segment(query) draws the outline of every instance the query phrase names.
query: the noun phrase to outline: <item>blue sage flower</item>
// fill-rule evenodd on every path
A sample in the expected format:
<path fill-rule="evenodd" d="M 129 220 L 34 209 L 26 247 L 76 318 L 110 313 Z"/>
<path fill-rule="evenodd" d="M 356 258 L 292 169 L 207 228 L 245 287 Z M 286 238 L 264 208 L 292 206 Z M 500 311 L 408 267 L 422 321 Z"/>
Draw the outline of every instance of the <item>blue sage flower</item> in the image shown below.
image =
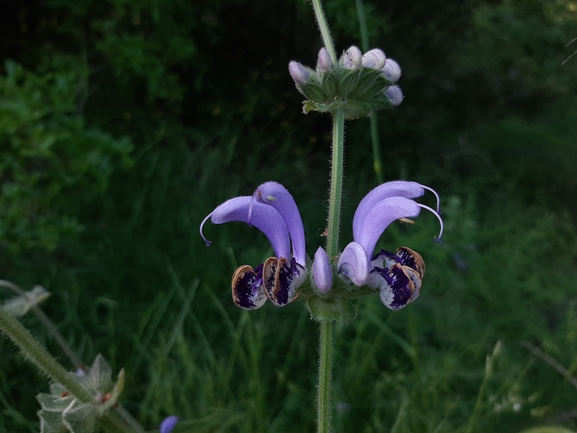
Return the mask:
<path fill-rule="evenodd" d="M 425 270 L 424 261 L 418 253 L 406 247 L 399 247 L 395 253 L 383 250 L 373 256 L 376 244 L 384 231 L 394 220 L 413 218 L 419 215 L 421 209 L 429 210 L 440 220 L 441 230 L 437 240 L 441 241 L 443 225 L 439 212 L 439 198 L 435 191 L 415 182 L 395 181 L 383 184 L 368 193 L 359 204 L 353 219 L 353 241 L 346 246 L 339 258 L 337 266 L 337 273 L 344 282 L 360 287 L 366 285 L 379 292 L 384 305 L 393 310 L 401 309 L 418 297 Z M 426 189 L 433 192 L 437 198 L 437 211 L 417 202 L 413 199 L 423 195 Z"/>
<path fill-rule="evenodd" d="M 424 261 L 418 253 L 406 247 L 399 247 L 395 253 L 383 250 L 373 256 L 377 242 L 384 231 L 393 221 L 417 217 L 423 208 L 435 214 L 441 223 L 440 242 L 443 226 L 439 213 L 439 198 L 435 191 L 416 182 L 394 181 L 380 185 L 365 196 L 356 210 L 353 221 L 353 242 L 347 245 L 338 258 L 336 265 L 332 263 L 323 247 L 316 250 L 310 271 L 311 277 L 307 283 L 308 272 L 305 245 L 304 227 L 295 200 L 283 186 L 275 182 L 267 182 L 260 185 L 252 195 L 233 198 L 220 205 L 203 220 L 200 228 L 201 236 L 210 245 L 203 234 L 203 226 L 209 219 L 215 224 L 238 221 L 254 226 L 264 233 L 270 242 L 275 255 L 254 267 L 247 265 L 238 266 L 232 277 L 232 294 L 235 304 L 241 308 L 249 310 L 260 308 L 268 298 L 275 306 L 283 306 L 293 301 L 300 292 L 304 299 L 317 296 L 328 299 L 334 299 L 358 296 L 358 291 L 342 289 L 348 285 L 363 287 L 366 294 L 378 291 L 383 303 L 391 309 L 400 309 L 418 297 L 425 270 Z M 433 192 L 437 199 L 437 210 L 432 209 L 413 200 L 424 194 L 425 190 Z M 335 286 L 333 274 L 339 277 Z"/>
<path fill-rule="evenodd" d="M 296 203 L 286 188 L 275 182 L 266 182 L 259 186 L 252 196 L 243 196 L 231 199 L 220 205 L 203 220 L 200 229 L 202 237 L 210 245 L 202 233 L 205 222 L 209 219 L 215 224 L 237 221 L 253 225 L 265 234 L 270 242 L 276 257 L 271 257 L 254 268 L 249 265 L 242 265 L 234 272 L 232 282 L 232 293 L 235 304 L 241 308 L 249 310 L 260 308 L 269 299 L 275 306 L 283 306 L 293 301 L 300 286 L 305 280 L 307 275 L 304 228 Z"/>

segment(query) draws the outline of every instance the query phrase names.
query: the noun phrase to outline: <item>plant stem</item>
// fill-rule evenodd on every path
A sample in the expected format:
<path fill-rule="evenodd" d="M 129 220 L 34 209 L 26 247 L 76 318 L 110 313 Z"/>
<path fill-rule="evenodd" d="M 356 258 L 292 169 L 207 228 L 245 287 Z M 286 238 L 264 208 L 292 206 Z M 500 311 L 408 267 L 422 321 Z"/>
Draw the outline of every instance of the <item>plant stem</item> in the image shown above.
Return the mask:
<path fill-rule="evenodd" d="M 55 381 L 59 383 L 69 392 L 81 402 L 90 402 L 95 398 L 72 377 L 71 373 L 64 369 L 46 350 L 32 335 L 32 334 L 7 312 L 0 308 L 0 328 L 20 349 L 26 357 L 36 364 L 39 369 L 43 371 Z"/>
<path fill-rule="evenodd" d="M 312 0 L 313 7 L 323 42 L 323 43 L 329 54 L 334 64 L 338 63 L 336 53 L 324 12 L 321 4 L 321 0 Z"/>
<path fill-rule="evenodd" d="M 320 342 L 319 353 L 320 357 L 319 366 L 319 376 L 317 400 L 317 433 L 330 433 L 331 409 L 331 390 L 332 368 L 332 344 L 333 322 L 322 322 L 320 325 Z"/>
<path fill-rule="evenodd" d="M 50 353 L 36 340 L 32 334 L 7 312 L 0 308 L 0 331 L 8 336 L 20 349 L 26 358 L 30 359 L 38 368 L 44 372 L 54 381 L 62 385 L 70 394 L 83 403 L 93 403 L 95 396 L 86 389 L 74 378 L 73 374 L 62 367 Z M 99 420 L 106 429 L 111 432 L 130 433 L 143 430 L 134 429 L 127 425 L 119 414 L 115 410 L 111 410 Z"/>
<path fill-rule="evenodd" d="M 331 259 L 337 256 L 339 251 L 338 243 L 339 239 L 340 219 L 342 191 L 343 178 L 344 174 L 344 109 L 338 109 L 333 114 L 333 132 L 332 149 L 329 204 L 327 234 L 327 254 Z"/>
<path fill-rule="evenodd" d="M 378 124 L 377 113 L 373 112 L 370 116 L 370 126 L 373 155 L 373 167 L 379 184 L 383 183 L 382 162 L 380 152 L 380 143 L 378 129 Z M 365 52 L 369 50 L 369 39 L 366 19 L 366 15 L 363 0 L 356 0 L 356 5 L 361 37 L 363 51 Z"/>

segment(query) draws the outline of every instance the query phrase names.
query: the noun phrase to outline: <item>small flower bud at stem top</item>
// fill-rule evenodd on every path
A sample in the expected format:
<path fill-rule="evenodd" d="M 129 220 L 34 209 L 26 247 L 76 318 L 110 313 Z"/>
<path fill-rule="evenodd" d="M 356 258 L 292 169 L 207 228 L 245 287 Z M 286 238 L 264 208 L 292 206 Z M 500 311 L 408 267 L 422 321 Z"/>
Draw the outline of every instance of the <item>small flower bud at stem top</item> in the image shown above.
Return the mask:
<path fill-rule="evenodd" d="M 385 65 L 386 59 L 385 53 L 379 49 L 373 49 L 364 54 L 362 61 L 362 67 L 372 68 L 378 70 L 382 69 Z"/>
<path fill-rule="evenodd" d="M 385 94 L 386 96 L 394 107 L 400 105 L 404 98 L 404 96 L 399 86 L 390 86 L 390 87 L 386 89 Z"/>
<path fill-rule="evenodd" d="M 333 64 L 332 60 L 328 52 L 324 46 L 319 52 L 318 56 L 317 67 L 317 71 L 322 72 L 327 72 L 332 68 Z"/>
<path fill-rule="evenodd" d="M 310 72 L 301 64 L 295 61 L 291 61 L 289 64 L 289 73 L 297 85 L 305 85 L 306 81 L 310 75 Z"/>
<path fill-rule="evenodd" d="M 387 79 L 392 82 L 397 82 L 401 75 L 401 69 L 399 65 L 395 60 L 391 59 L 386 59 L 385 65 L 382 69 L 382 72 Z"/>
<path fill-rule="evenodd" d="M 351 46 L 345 53 L 341 58 L 342 63 L 344 68 L 349 69 L 358 69 L 362 64 L 362 53 L 359 48 L 355 46 Z"/>

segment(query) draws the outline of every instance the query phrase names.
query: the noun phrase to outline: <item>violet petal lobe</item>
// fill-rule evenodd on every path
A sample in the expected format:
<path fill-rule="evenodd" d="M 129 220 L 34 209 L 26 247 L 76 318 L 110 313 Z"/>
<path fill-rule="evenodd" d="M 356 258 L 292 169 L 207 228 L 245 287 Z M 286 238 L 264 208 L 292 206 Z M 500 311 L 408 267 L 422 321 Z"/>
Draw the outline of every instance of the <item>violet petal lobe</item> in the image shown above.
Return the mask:
<path fill-rule="evenodd" d="M 296 203 L 292 196 L 285 187 L 276 182 L 267 182 L 260 185 L 256 190 L 254 194 L 257 198 L 257 202 L 271 206 L 276 209 L 283 219 L 289 232 L 293 248 L 293 254 L 298 264 L 304 267 L 306 264 L 306 250 L 304 228 L 302 220 Z M 281 256 L 288 258 L 290 256 Z"/>
<path fill-rule="evenodd" d="M 235 221 L 249 223 L 257 228 L 264 233 L 270 242 L 277 257 L 290 257 L 290 239 L 286 224 L 278 211 L 273 207 L 257 202 L 253 202 L 253 197 L 249 196 L 241 196 L 229 200 L 217 207 L 203 222 L 201 226 L 201 234 L 204 223 L 209 217 L 214 224 L 221 224 Z M 252 204 L 252 214 L 249 222 L 249 211 Z"/>
<path fill-rule="evenodd" d="M 312 272 L 314 281 L 319 291 L 323 293 L 327 293 L 331 289 L 332 285 L 332 271 L 327 253 L 322 247 L 319 247 L 316 252 L 314 258 L 312 266 Z"/>
<path fill-rule="evenodd" d="M 408 181 L 390 181 L 382 184 L 370 191 L 360 202 L 355 213 L 353 221 L 353 239 L 357 240 L 357 237 L 361 227 L 363 226 L 365 217 L 376 204 L 386 198 L 393 197 L 418 198 L 424 194 L 424 188 L 416 182 Z M 372 255 L 371 251 L 368 255 Z"/>
<path fill-rule="evenodd" d="M 264 293 L 262 281 L 262 272 L 263 266 L 262 264 L 255 269 L 248 265 L 243 265 L 237 268 L 232 277 L 232 294 L 233 300 L 238 307 L 247 310 L 254 310 L 263 306 L 267 298 Z"/>
<path fill-rule="evenodd" d="M 387 269 L 378 269 L 378 271 L 382 276 L 382 283 L 380 287 L 380 298 L 384 305 L 393 310 L 397 310 L 403 308 L 412 301 L 412 296 L 415 289 L 412 281 L 407 275 L 399 264 L 397 264 Z"/>
<path fill-rule="evenodd" d="M 297 280 L 300 271 L 294 268 L 295 265 L 294 260 L 289 261 L 285 258 L 278 258 L 271 257 L 264 262 L 263 275 L 264 291 L 269 300 L 275 305 L 281 307 L 290 303 L 296 298 Z"/>
<path fill-rule="evenodd" d="M 337 267 L 337 273 L 341 279 L 347 283 L 351 282 L 356 286 L 362 286 L 366 284 L 369 273 L 369 258 L 364 248 L 358 242 L 352 242 L 348 244 L 340 255 Z"/>
<path fill-rule="evenodd" d="M 362 226 L 355 237 L 355 241 L 359 243 L 363 248 L 368 256 L 371 257 L 373 253 L 378 240 L 386 228 L 394 221 L 401 218 L 412 218 L 418 216 L 421 208 L 417 203 L 410 199 L 402 197 L 389 197 L 379 202 L 372 207 L 365 217 Z"/>
<path fill-rule="evenodd" d="M 160 426 L 159 432 L 162 433 L 171 433 L 176 425 L 178 421 L 177 417 L 173 415 L 168 417 L 163 420 Z"/>

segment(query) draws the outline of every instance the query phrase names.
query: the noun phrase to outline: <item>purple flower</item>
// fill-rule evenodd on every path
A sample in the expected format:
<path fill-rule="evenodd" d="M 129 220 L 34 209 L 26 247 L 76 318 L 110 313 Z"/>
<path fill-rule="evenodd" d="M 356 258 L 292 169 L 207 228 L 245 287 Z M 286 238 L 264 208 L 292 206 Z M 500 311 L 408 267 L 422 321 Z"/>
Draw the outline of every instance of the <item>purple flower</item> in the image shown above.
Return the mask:
<path fill-rule="evenodd" d="M 419 215 L 421 209 L 427 209 L 437 216 L 441 224 L 441 231 L 438 238 L 439 242 L 444 228 L 439 213 L 439 199 L 437 194 L 432 190 L 415 182 L 395 181 L 382 184 L 367 194 L 358 206 L 353 219 L 353 242 L 346 246 L 339 259 L 336 272 L 343 281 L 359 286 L 367 285 L 372 288 L 379 291 L 382 302 L 389 308 L 396 310 L 402 308 L 418 297 L 425 266 L 421 256 L 407 247 L 401 247 L 394 253 L 383 250 L 373 257 L 374 250 L 378 240 L 386 228 L 394 221 L 400 219 L 413 218 Z M 432 191 L 437 198 L 437 211 L 412 200 L 423 195 L 426 190 Z"/>
<path fill-rule="evenodd" d="M 293 301 L 298 288 L 307 277 L 304 229 L 301 217 L 293 197 L 283 186 L 275 182 L 266 182 L 259 186 L 252 196 L 243 196 L 231 199 L 220 205 L 203 220 L 200 229 L 201 235 L 210 246 L 202 232 L 205 222 L 209 219 L 215 224 L 237 221 L 253 225 L 264 233 L 270 242 L 276 257 L 271 257 L 254 268 L 248 265 L 242 265 L 233 273 L 232 286 L 233 301 L 241 308 L 249 310 L 260 308 L 268 299 L 278 306 L 283 306 Z"/>
<path fill-rule="evenodd" d="M 159 432 L 162 433 L 171 433 L 176 425 L 178 421 L 177 417 L 173 415 L 168 417 L 163 420 L 160 426 Z"/>

